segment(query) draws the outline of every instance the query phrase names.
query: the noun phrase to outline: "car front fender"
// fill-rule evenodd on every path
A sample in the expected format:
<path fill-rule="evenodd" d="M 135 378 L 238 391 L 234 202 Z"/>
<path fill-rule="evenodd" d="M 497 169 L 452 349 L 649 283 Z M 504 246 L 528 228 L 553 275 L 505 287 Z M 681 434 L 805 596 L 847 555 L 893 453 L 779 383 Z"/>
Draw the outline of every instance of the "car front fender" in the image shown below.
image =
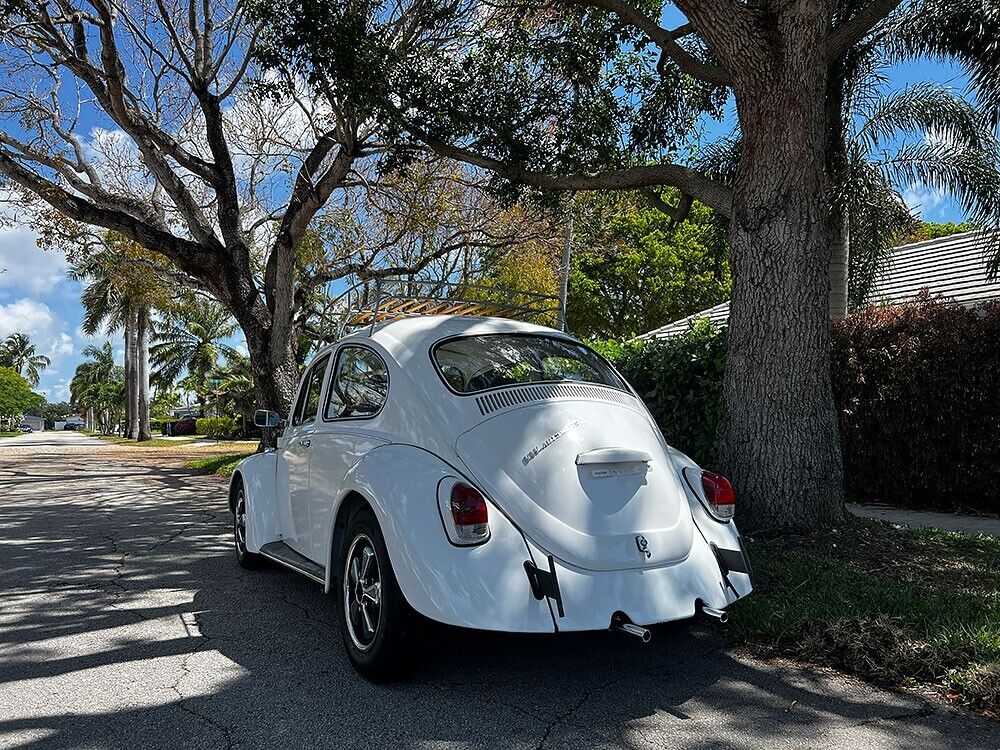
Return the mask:
<path fill-rule="evenodd" d="M 276 501 L 276 454 L 272 451 L 249 456 L 238 464 L 231 478 L 229 491 L 230 509 L 234 510 L 237 483 L 241 482 L 244 489 L 248 517 L 247 521 L 246 542 L 247 551 L 258 553 L 261 546 L 278 538 L 279 522 L 279 507 Z"/>
<path fill-rule="evenodd" d="M 491 536 L 484 544 L 468 547 L 455 546 L 448 540 L 439 511 L 437 495 L 439 482 L 452 476 L 468 481 L 460 472 L 426 450 L 402 444 L 389 444 L 373 449 L 346 475 L 342 491 L 336 500 L 338 506 L 354 492 L 369 502 L 379 523 L 400 589 L 410 606 L 427 618 L 448 624 L 479 629 L 518 632 L 553 632 L 554 626 L 547 602 L 534 598 L 523 563 L 532 559 L 522 533 L 487 498 Z M 328 550 L 334 555 L 335 527 L 328 533 Z M 327 588 L 332 586 L 333 571 L 339 560 L 327 567 Z"/>

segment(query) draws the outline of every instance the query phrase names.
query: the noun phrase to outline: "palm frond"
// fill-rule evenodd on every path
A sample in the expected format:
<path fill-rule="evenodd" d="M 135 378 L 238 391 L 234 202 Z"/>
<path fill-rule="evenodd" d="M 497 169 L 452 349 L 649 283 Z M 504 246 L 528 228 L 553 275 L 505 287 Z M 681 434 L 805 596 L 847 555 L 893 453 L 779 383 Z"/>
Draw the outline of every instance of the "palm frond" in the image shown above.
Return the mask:
<path fill-rule="evenodd" d="M 925 56 L 957 60 L 962 66 L 985 114 L 993 125 L 1000 123 L 1000 4 L 994 0 L 917 0 L 895 16 L 886 35 L 886 47 L 895 59 L 902 60 Z"/>
<path fill-rule="evenodd" d="M 863 154 L 856 150 L 851 155 L 849 166 L 836 190 L 835 200 L 840 210 L 845 212 L 849 218 L 850 253 L 849 260 L 849 304 L 854 309 L 870 301 L 870 292 L 875 282 L 887 269 L 893 249 L 916 224 L 916 219 L 883 173 L 863 158 Z"/>
<path fill-rule="evenodd" d="M 860 115 L 861 123 L 852 139 L 873 150 L 905 133 L 931 134 L 938 139 L 948 141 L 969 149 L 984 149 L 994 139 L 993 131 L 970 101 L 956 94 L 950 87 L 930 82 L 924 82 L 908 86 L 901 90 L 887 94 L 871 102 L 867 111 Z"/>
<path fill-rule="evenodd" d="M 742 154 L 742 139 L 740 133 L 734 132 L 709 144 L 695 161 L 694 166 L 701 171 L 705 172 L 708 176 L 727 185 L 732 185 L 735 180 Z"/>
<path fill-rule="evenodd" d="M 995 148 L 980 149 L 949 141 L 924 141 L 904 144 L 894 153 L 887 154 L 873 165 L 882 170 L 896 185 L 920 184 L 951 195 L 959 202 L 970 221 L 988 227 L 1000 225 L 1000 160 Z"/>

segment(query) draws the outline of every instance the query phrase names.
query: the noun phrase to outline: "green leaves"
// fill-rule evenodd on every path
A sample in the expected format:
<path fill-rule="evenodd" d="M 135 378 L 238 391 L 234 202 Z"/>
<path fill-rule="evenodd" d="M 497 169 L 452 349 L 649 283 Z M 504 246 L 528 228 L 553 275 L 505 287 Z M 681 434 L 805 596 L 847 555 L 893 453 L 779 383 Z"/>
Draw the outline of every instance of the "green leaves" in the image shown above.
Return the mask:
<path fill-rule="evenodd" d="M 27 380 L 12 368 L 0 366 L 0 417 L 7 419 L 20 417 L 24 414 L 40 407 L 44 402 L 44 397 L 32 391 Z"/>
<path fill-rule="evenodd" d="M 31 387 L 36 387 L 39 381 L 40 371 L 45 369 L 51 362 L 48 356 L 37 354 L 37 346 L 32 343 L 26 334 L 16 332 L 8 335 L 0 344 L 0 366 L 11 368 L 20 375 L 24 377 Z"/>
<path fill-rule="evenodd" d="M 711 466 L 714 459 L 715 432 L 722 406 L 722 389 L 727 337 L 726 332 L 703 320 L 698 322 L 689 333 L 671 339 L 624 343 L 608 342 L 598 343 L 595 348 L 610 359 L 623 376 L 631 383 L 652 413 L 668 442 L 704 466 Z"/>
<path fill-rule="evenodd" d="M 223 342 L 235 334 L 237 325 L 225 310 L 216 302 L 200 297 L 193 296 L 170 309 L 163 321 L 154 321 L 152 338 L 155 343 L 150 348 L 150 359 L 155 369 L 154 379 L 170 387 L 183 371 L 187 371 L 191 390 L 201 393 L 205 391 L 207 375 L 217 364 L 220 357 L 232 357 L 240 353 Z"/>
<path fill-rule="evenodd" d="M 641 334 L 724 301 L 729 296 L 730 280 L 725 261 L 726 243 L 723 229 L 714 213 L 700 204 L 695 204 L 687 221 L 678 225 L 659 210 L 652 208 L 642 196 L 631 192 L 606 195 L 588 195 L 578 199 L 579 212 L 570 280 L 568 311 L 570 329 L 579 335 L 587 337 L 618 337 Z M 675 203 L 678 197 L 671 193 L 664 196 L 668 202 Z"/>
<path fill-rule="evenodd" d="M 983 113 L 994 126 L 1000 121 L 1000 4 L 994 0 L 921 0 L 911 3 L 895 20 L 889 30 L 887 46 L 894 59 L 902 60 L 925 56 L 954 59 L 962 64 Z"/>

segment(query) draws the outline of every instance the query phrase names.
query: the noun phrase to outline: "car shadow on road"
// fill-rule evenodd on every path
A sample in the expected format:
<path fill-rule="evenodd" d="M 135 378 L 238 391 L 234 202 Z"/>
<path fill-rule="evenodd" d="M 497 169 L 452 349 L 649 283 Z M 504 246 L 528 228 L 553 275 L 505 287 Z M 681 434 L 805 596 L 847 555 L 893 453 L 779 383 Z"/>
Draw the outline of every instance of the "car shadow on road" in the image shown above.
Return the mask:
<path fill-rule="evenodd" d="M 387 685 L 370 685 L 354 673 L 343 651 L 332 599 L 304 578 L 276 567 L 247 573 L 235 565 L 223 482 L 185 470 L 132 463 L 89 465 L 83 462 L 70 467 L 30 464 L 0 504 L 0 745 L 27 747 L 382 747 L 621 747 L 834 746 L 877 740 L 886 747 L 975 747 L 987 740 L 988 730 L 971 719 L 940 709 L 928 713 L 925 702 L 795 667 L 761 663 L 729 652 L 721 630 L 698 623 L 657 627 L 651 645 L 614 633 L 517 636 L 432 627 L 415 644 L 418 666 L 408 681 Z M 66 490 L 56 491 L 62 473 Z"/>

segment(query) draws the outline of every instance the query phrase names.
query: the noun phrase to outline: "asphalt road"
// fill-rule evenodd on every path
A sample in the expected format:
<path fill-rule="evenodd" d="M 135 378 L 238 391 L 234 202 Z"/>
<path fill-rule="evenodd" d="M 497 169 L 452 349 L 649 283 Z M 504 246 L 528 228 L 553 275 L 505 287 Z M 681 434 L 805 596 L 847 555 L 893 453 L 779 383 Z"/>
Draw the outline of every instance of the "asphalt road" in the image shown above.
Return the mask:
<path fill-rule="evenodd" d="M 650 646 L 612 633 L 531 637 L 502 636 L 451 630 L 436 632 L 424 646 L 424 665 L 409 683 L 375 687 L 355 676 L 343 652 L 331 600 L 308 580 L 279 569 L 243 573 L 233 561 L 224 481 L 126 458 L 94 439 L 71 433 L 44 433 L 0 442 L 0 747 L 66 748 L 383 747 L 456 748 L 716 748 L 995 748 L 1000 746 L 1000 726 L 922 698 L 877 689 L 840 676 L 787 665 L 760 662 L 728 649 L 720 633 L 701 625 L 659 627 Z"/>

